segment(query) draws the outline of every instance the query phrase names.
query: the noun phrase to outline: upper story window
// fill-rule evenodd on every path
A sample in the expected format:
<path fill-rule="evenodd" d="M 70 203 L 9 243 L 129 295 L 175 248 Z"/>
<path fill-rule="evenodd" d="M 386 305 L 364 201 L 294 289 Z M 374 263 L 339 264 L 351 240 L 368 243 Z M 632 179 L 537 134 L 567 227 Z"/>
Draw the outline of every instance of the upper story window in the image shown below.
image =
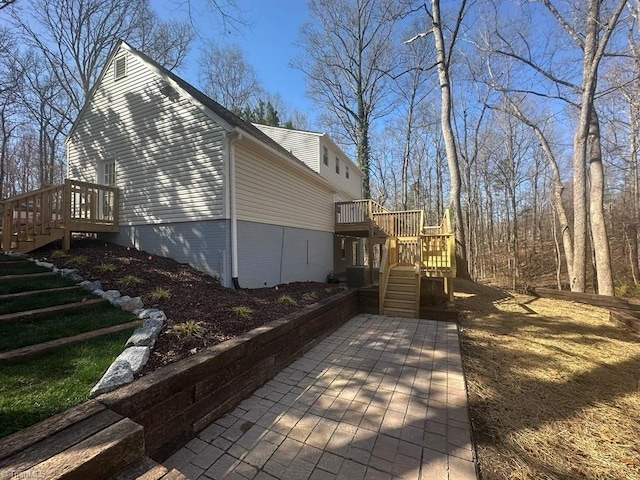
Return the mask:
<path fill-rule="evenodd" d="M 114 60 L 114 80 L 118 80 L 125 77 L 127 72 L 126 71 L 126 56 L 120 56 Z"/>
<path fill-rule="evenodd" d="M 338 157 L 336 157 L 335 160 L 335 168 L 336 174 L 340 175 L 340 162 Z"/>
<path fill-rule="evenodd" d="M 111 186 L 116 187 L 116 167 L 115 160 L 111 160 L 104 163 L 103 168 L 103 184 L 107 186 Z"/>
<path fill-rule="evenodd" d="M 328 150 L 326 146 L 323 146 L 323 161 L 324 165 L 328 166 Z"/>

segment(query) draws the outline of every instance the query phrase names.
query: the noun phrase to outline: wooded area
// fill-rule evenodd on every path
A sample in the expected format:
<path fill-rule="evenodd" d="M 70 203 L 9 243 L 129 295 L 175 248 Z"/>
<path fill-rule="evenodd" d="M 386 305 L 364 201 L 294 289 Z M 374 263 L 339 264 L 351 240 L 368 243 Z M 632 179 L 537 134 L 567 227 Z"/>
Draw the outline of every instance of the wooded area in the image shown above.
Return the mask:
<path fill-rule="evenodd" d="M 310 20 L 298 33 L 304 53 L 290 62 L 308 78 L 308 92 L 322 113 L 313 126 L 305 114 L 291 109 L 282 98 L 265 91 L 239 48 L 218 45 L 212 31 L 199 61 L 200 89 L 248 120 L 328 132 L 356 159 L 364 174 L 363 193 L 391 210 L 425 209 L 427 224 L 437 223 L 447 207 L 454 215 L 460 256 L 466 259 L 471 277 L 515 288 L 528 282 L 612 295 L 616 286 L 630 292 L 640 278 L 640 174 L 637 167 L 640 144 L 640 3 L 636 0 L 542 0 L 523 2 L 512 0 L 464 0 L 457 2 L 394 0 L 311 0 L 308 4 Z M 2 198 L 61 181 L 64 175 L 64 139 L 117 38 L 122 38 L 178 74 L 196 35 L 190 22 L 160 20 L 147 1 L 109 0 L 5 0 L 0 2 L 0 194 Z M 223 20 L 243 29 L 240 13 L 232 0 L 208 1 Z"/>

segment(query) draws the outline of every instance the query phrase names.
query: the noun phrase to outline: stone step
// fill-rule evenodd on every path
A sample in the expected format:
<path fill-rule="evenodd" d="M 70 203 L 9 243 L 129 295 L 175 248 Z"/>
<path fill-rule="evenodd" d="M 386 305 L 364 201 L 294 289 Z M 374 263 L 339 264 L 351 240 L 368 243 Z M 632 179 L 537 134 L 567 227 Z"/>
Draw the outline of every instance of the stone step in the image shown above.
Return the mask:
<path fill-rule="evenodd" d="M 125 323 L 83 333 L 69 337 L 53 340 L 46 342 L 0 353 L 0 364 L 24 360 L 56 349 L 70 346 L 90 340 L 140 326 L 144 322 L 141 320 L 134 321 Z"/>
<path fill-rule="evenodd" d="M 109 304 L 108 300 L 101 298 L 89 299 L 84 301 L 49 307 L 8 314 L 0 315 L 0 322 L 31 320 L 56 315 L 67 313 L 71 313 L 79 311 L 93 309 L 99 306 Z"/>

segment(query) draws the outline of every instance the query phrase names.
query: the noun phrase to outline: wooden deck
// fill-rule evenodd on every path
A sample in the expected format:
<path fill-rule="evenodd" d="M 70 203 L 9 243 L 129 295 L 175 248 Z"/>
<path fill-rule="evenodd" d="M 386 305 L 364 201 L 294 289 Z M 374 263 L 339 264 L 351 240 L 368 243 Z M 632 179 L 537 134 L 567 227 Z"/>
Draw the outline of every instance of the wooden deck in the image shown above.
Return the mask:
<path fill-rule="evenodd" d="M 71 232 L 118 232 L 119 192 L 117 188 L 73 180 L 66 180 L 64 184 L 49 187 L 13 197 L 0 201 L 0 209 L 2 213 L 1 248 L 5 251 L 11 250 L 26 253 L 46 245 L 54 241 L 63 239 L 63 249 L 69 249 Z"/>
<path fill-rule="evenodd" d="M 421 278 L 434 277 L 444 278 L 444 288 L 449 300 L 453 302 L 453 279 L 456 275 L 455 235 L 451 227 L 449 212 L 445 213 L 442 224 L 434 226 L 424 226 L 424 214 L 422 210 L 400 211 L 390 211 L 371 200 L 358 200 L 349 202 L 340 202 L 335 204 L 335 234 L 369 238 L 370 258 L 372 258 L 371 244 L 384 243 L 380 268 L 379 291 L 379 313 L 400 316 L 416 316 L 420 308 L 420 290 Z"/>

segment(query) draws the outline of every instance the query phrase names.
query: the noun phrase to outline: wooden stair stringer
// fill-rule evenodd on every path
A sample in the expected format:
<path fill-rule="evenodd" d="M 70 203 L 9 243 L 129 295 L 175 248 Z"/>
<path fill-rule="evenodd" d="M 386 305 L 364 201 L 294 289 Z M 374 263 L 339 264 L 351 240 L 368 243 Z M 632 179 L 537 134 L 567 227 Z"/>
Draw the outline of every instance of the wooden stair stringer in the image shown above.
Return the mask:
<path fill-rule="evenodd" d="M 21 253 L 28 253 L 32 251 L 45 246 L 53 242 L 60 240 L 64 237 L 65 228 L 50 228 L 48 233 L 33 233 L 29 235 L 29 239 L 19 239 L 20 234 L 14 235 L 11 240 L 10 250 L 11 250 Z"/>

